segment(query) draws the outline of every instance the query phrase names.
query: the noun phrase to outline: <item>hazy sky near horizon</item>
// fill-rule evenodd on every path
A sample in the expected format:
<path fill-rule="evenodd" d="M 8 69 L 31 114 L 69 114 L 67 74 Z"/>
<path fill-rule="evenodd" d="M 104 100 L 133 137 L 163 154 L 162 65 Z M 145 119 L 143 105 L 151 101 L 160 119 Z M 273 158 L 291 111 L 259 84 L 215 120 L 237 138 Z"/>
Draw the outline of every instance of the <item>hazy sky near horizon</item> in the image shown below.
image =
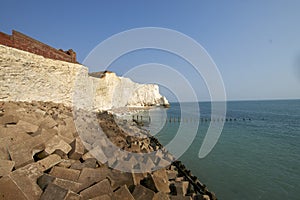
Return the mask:
<path fill-rule="evenodd" d="M 176 30 L 192 38 L 204 47 L 218 67 L 224 82 L 228 100 L 269 99 L 300 99 L 300 0 L 287 0 L 219 1 L 142 1 L 138 0 L 122 1 L 109 0 L 93 1 L 11 1 L 1 1 L 0 16 L 0 31 L 11 34 L 12 28 L 56 48 L 67 49 L 71 48 L 77 52 L 77 61 L 82 62 L 89 53 L 101 42 L 113 35 L 129 29 L 145 27 L 161 27 Z M 151 50 L 146 50 L 125 55 L 112 64 L 111 69 L 121 75 L 134 66 L 149 63 L 161 63 L 173 67 L 189 80 L 197 95 L 199 100 L 209 100 L 209 96 L 204 83 L 200 76 L 196 76 L 192 68 L 189 64 L 173 55 L 163 52 Z M 90 71 L 97 71 L 97 66 L 89 66 Z M 187 94 L 185 101 L 190 100 Z M 171 95 L 166 91 L 167 96 Z M 140 76 L 138 80 L 142 80 Z"/>

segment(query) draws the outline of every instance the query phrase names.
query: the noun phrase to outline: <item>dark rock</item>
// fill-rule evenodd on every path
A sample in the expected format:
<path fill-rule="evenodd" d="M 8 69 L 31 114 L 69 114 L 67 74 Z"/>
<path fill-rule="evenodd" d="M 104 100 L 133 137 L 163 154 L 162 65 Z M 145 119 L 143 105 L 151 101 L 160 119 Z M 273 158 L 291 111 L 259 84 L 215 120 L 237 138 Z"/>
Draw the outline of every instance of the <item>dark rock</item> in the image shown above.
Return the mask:
<path fill-rule="evenodd" d="M 50 183 L 45 190 L 45 191 L 41 196 L 40 200 L 55 200 L 62 199 L 62 200 L 67 196 L 68 192 L 69 191 L 56 185 L 52 183 Z"/>
<path fill-rule="evenodd" d="M 56 177 L 51 176 L 47 174 L 44 174 L 37 179 L 37 183 L 42 190 L 43 190 L 51 183 L 52 183 L 55 178 Z"/>

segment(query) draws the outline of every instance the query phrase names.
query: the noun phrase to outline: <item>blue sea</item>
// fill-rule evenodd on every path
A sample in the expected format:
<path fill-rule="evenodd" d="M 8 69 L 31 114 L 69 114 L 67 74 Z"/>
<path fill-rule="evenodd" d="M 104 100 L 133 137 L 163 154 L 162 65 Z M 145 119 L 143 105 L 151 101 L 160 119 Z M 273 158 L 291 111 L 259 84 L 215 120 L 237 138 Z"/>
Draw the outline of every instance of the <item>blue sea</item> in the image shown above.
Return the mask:
<path fill-rule="evenodd" d="M 208 189 L 216 193 L 218 199 L 225 200 L 250 200 L 269 199 L 273 200 L 290 199 L 300 199 L 300 100 L 271 100 L 269 101 L 237 101 L 227 102 L 227 106 L 226 121 L 219 139 L 212 151 L 202 159 L 198 158 L 198 154 L 209 124 L 210 112 L 211 103 L 207 102 L 199 103 L 200 112 L 199 125 L 197 134 L 192 144 L 179 159 L 198 177 L 200 181 L 207 185 Z M 177 103 L 172 103 L 170 108 L 166 110 L 167 118 L 165 125 L 155 136 L 165 145 L 169 143 L 175 135 L 178 129 L 180 123 L 185 124 L 185 131 L 188 137 L 190 124 L 196 123 L 195 114 L 192 109 L 188 111 L 187 120 L 175 121 L 181 114 L 180 108 L 185 104 L 184 107 L 188 107 L 189 103 Z"/>

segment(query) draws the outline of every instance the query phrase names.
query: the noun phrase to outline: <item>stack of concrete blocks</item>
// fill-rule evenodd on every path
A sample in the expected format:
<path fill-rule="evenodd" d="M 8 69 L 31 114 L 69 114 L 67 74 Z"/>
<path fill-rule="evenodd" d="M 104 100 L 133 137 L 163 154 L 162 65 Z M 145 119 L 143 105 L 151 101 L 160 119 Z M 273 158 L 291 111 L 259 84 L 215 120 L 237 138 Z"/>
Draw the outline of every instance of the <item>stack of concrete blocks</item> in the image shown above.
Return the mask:
<path fill-rule="evenodd" d="M 173 165 L 162 168 L 153 172 L 143 173 L 132 173 L 124 172 L 108 167 L 108 163 L 103 163 L 93 157 L 84 144 L 77 132 L 74 122 L 72 109 L 61 104 L 40 102 L 6 102 L 0 104 L 0 199 L 25 199 L 29 200 L 33 199 L 95 199 L 104 200 L 113 199 L 117 200 L 152 199 L 156 200 L 161 199 L 210 199 L 206 197 L 208 196 L 196 194 L 191 185 L 178 171 Z M 142 146 L 148 151 L 153 151 L 155 147 L 149 142 L 145 142 L 150 139 L 146 137 L 140 141 L 136 141 L 132 138 L 125 141 L 130 152 L 132 143 L 138 144 L 133 148 L 138 152 L 142 151 Z"/>

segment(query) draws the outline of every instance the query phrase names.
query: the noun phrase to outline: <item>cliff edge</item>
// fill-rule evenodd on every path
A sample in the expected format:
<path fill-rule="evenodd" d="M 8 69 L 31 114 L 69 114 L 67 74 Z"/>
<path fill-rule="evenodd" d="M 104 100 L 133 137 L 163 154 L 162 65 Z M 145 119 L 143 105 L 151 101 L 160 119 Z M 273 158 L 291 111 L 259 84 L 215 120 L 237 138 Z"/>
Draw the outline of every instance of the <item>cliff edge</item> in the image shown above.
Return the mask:
<path fill-rule="evenodd" d="M 0 45 L 0 101 L 23 101 L 27 102 L 36 101 L 41 101 L 61 103 L 67 106 L 73 106 L 90 110 L 106 110 L 114 108 L 129 106 L 145 107 L 146 106 L 168 106 L 169 104 L 166 98 L 160 94 L 158 86 L 154 84 L 142 84 L 136 83 L 127 78 L 122 77 L 118 77 L 115 73 L 107 72 L 101 77 L 93 77 L 88 74 L 88 68 L 80 64 L 50 59 L 31 53 L 6 46 Z"/>
<path fill-rule="evenodd" d="M 103 75 L 99 78 L 89 77 L 92 79 L 94 87 L 95 103 L 101 108 L 106 110 L 111 108 L 126 107 L 126 106 L 131 107 L 159 106 L 166 106 L 169 104 L 166 98 L 159 93 L 159 89 L 158 85 L 152 84 L 140 84 L 134 82 L 128 78 L 118 76 L 112 72 L 103 72 Z"/>

